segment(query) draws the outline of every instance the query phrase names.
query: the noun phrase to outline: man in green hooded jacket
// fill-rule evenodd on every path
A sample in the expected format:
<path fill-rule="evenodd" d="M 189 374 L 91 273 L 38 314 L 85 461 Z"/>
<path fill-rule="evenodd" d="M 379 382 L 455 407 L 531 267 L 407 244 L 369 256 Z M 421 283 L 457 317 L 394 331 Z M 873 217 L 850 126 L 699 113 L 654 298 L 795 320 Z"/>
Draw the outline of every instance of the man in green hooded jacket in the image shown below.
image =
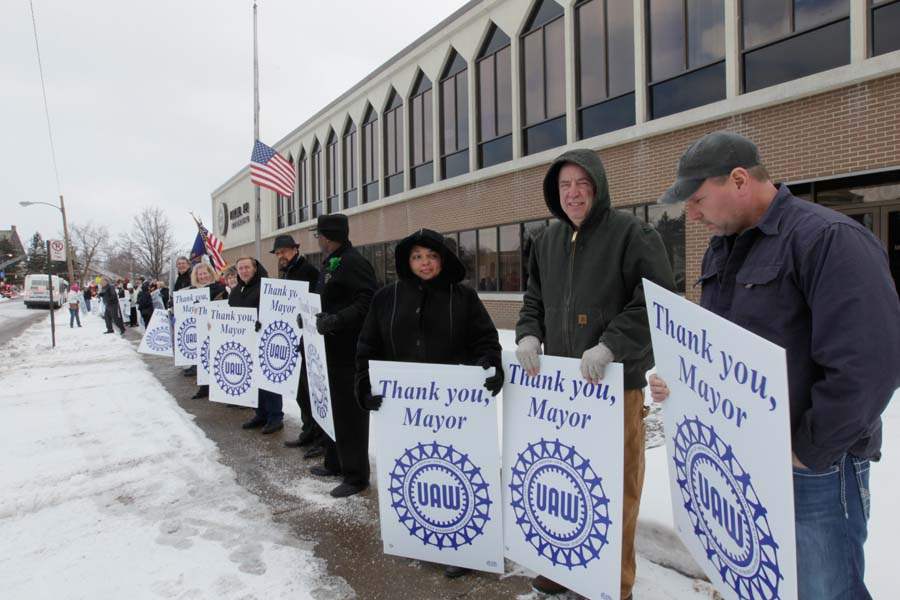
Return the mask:
<path fill-rule="evenodd" d="M 612 208 L 604 166 L 595 152 L 587 150 L 572 150 L 561 155 L 551 165 L 543 181 L 544 199 L 551 213 L 557 218 L 533 244 L 529 265 L 529 279 L 516 329 L 517 357 L 524 370 L 533 376 L 539 372 L 542 349 L 545 354 L 581 359 L 581 376 L 594 383 L 603 378 L 607 364 L 616 361 L 624 364 L 624 489 L 621 588 L 621 598 L 630 599 L 635 577 L 634 539 L 644 474 L 644 400 L 645 374 L 654 364 L 642 282 L 643 277 L 669 289 L 674 289 L 672 270 L 660 235 L 650 226 L 631 215 Z M 561 593 L 566 589 L 541 575 L 533 581 L 533 587 L 545 593 Z"/>

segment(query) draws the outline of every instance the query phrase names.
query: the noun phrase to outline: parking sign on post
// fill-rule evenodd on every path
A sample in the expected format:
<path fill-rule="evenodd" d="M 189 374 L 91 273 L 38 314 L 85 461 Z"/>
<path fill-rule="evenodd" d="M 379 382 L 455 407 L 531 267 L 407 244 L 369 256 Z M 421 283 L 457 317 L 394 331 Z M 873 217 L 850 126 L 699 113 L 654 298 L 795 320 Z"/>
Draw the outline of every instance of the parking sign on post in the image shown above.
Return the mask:
<path fill-rule="evenodd" d="M 50 261 L 66 261 L 65 250 L 65 243 L 61 240 L 49 240 L 50 256 Z"/>

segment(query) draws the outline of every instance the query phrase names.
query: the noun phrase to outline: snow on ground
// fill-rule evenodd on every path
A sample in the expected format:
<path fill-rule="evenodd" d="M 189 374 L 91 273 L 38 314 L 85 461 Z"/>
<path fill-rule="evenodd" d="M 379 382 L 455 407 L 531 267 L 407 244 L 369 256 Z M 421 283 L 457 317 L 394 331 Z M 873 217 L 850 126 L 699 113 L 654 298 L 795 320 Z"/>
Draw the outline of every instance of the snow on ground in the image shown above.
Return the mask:
<path fill-rule="evenodd" d="M 102 320 L 85 316 L 83 329 L 57 328 L 57 349 L 49 350 L 49 321 L 33 326 L 5 349 L 6 359 L 0 371 L 0 433 L 6 453 L 0 473 L 0 579 L 6 598 L 50 599 L 105 598 L 342 598 L 352 593 L 341 580 L 326 577 L 324 563 L 314 557 L 309 546 L 272 522 L 268 508 L 237 484 L 232 471 L 218 462 L 218 451 L 151 374 L 131 343 L 115 335 L 102 335 Z"/>

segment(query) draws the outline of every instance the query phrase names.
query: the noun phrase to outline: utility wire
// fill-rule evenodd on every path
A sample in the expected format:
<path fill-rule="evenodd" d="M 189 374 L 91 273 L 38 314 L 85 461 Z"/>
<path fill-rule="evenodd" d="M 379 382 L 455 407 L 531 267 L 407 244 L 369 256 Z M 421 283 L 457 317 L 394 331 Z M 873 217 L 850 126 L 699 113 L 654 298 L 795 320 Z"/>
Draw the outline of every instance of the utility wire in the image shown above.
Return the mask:
<path fill-rule="evenodd" d="M 33 1 L 29 0 L 29 5 L 31 13 L 33 27 L 35 46 L 42 90 L 43 100 L 47 124 L 48 133 L 52 162 L 57 185 L 58 194 L 62 195 L 61 185 L 57 163 L 54 144 L 49 110 L 39 45 L 35 14 L 33 6 Z"/>

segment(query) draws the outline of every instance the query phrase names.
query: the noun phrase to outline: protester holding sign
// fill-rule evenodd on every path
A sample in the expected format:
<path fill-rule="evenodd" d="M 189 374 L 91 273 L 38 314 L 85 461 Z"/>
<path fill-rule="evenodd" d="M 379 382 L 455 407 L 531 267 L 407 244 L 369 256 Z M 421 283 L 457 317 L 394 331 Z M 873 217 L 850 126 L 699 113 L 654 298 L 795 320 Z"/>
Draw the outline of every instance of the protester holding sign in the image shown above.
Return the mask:
<path fill-rule="evenodd" d="M 194 266 L 191 272 L 191 287 L 196 289 L 203 288 L 209 288 L 209 301 L 223 300 L 228 298 L 228 294 L 224 286 L 216 280 L 216 274 L 213 268 L 208 264 L 203 261 Z M 209 386 L 205 384 L 200 384 L 195 394 L 190 398 L 195 399 L 207 398 L 209 395 Z M 199 340 L 203 339 L 205 332 L 198 332 L 198 352 L 201 352 Z M 200 369 L 198 369 L 198 378 Z"/>
<path fill-rule="evenodd" d="M 485 369 L 496 368 L 495 372 L 486 378 L 483 386 L 495 396 L 502 388 L 504 378 L 498 332 L 475 290 L 460 283 L 466 276 L 464 264 L 444 243 L 443 235 L 428 229 L 422 229 L 400 241 L 395 250 L 395 258 L 398 281 L 382 288 L 376 293 L 359 337 L 356 360 L 356 397 L 363 409 L 377 411 L 383 401 L 381 395 L 373 394 L 368 370 L 370 360 L 377 360 L 456 365 L 477 365 Z M 470 570 L 450 565 L 444 572 L 449 577 L 457 577 Z"/>
<path fill-rule="evenodd" d="M 289 234 L 276 236 L 271 252 L 278 258 L 279 278 L 297 281 L 307 281 L 310 285 L 309 292 L 315 292 L 315 285 L 319 277 L 319 270 L 308 262 L 299 251 L 299 246 Z M 302 427 L 298 439 L 285 441 L 284 445 L 288 447 L 296 447 L 313 446 L 304 454 L 304 458 L 311 458 L 322 455 L 324 451 L 319 443 L 323 434 L 312 415 L 303 347 L 299 346 L 301 366 L 300 376 L 296 399 L 301 411 Z"/>
<path fill-rule="evenodd" d="M 113 322 L 119 328 L 121 335 L 125 335 L 125 328 L 119 307 L 118 296 L 116 289 L 110 282 L 108 278 L 105 277 L 101 279 L 102 287 L 99 296 L 104 304 L 104 317 L 106 325 L 106 331 L 103 333 L 114 333 L 113 326 Z"/>
<path fill-rule="evenodd" d="M 317 315 L 316 330 L 324 336 L 336 440 L 325 439 L 324 466 L 311 468 L 311 473 L 322 476 L 342 476 L 343 482 L 331 491 L 333 497 L 345 497 L 358 493 L 368 487 L 370 473 L 368 453 L 369 418 L 367 412 L 361 409 L 354 397 L 354 370 L 358 336 L 367 314 L 376 283 L 373 267 L 352 245 L 349 239 L 349 223 L 345 214 L 319 215 L 317 225 L 318 244 L 324 258 L 323 268 L 316 286 L 321 296 L 322 312 Z"/>
<path fill-rule="evenodd" d="M 238 279 L 238 286 L 233 289 L 228 297 L 228 306 L 259 309 L 261 282 L 261 277 L 267 277 L 267 271 L 255 258 L 243 257 L 238 260 L 236 264 Z M 273 433 L 283 428 L 282 396 L 259 388 L 258 395 L 258 404 L 255 416 L 241 426 L 245 429 L 251 429 L 262 428 L 261 433 L 267 434 Z"/>
<path fill-rule="evenodd" d="M 799 591 L 799 599 L 870 598 L 863 579 L 864 553 L 870 499 L 868 462 L 880 459 L 881 415 L 900 381 L 900 305 L 883 248 L 867 229 L 845 215 L 793 196 L 787 186 L 772 183 L 753 142 L 738 134 L 721 131 L 708 134 L 690 146 L 679 161 L 677 179 L 659 201 L 664 204 L 684 201 L 687 219 L 705 225 L 714 235 L 702 261 L 701 306 L 786 349 L 793 456 L 794 505 Z M 650 389 L 654 400 L 663 401 L 668 395 L 667 383 L 653 376 Z"/>
<path fill-rule="evenodd" d="M 624 407 L 624 526 L 622 548 L 621 598 L 629 598 L 635 578 L 634 538 L 644 474 L 644 401 L 645 372 L 654 365 L 641 278 L 645 278 L 672 289 L 673 276 L 660 235 L 649 225 L 628 214 L 612 209 L 605 170 L 597 154 L 588 150 L 572 150 L 555 159 L 543 181 L 544 198 L 550 212 L 558 218 L 533 245 L 529 265 L 529 280 L 516 330 L 518 361 L 529 374 L 536 375 L 540 368 L 541 344 L 546 354 L 581 359 L 581 376 L 594 384 L 603 378 L 606 365 L 614 361 L 624 363 L 625 402 Z M 544 593 L 559 594 L 566 589 L 541 575 L 533 581 L 533 586 Z"/>

